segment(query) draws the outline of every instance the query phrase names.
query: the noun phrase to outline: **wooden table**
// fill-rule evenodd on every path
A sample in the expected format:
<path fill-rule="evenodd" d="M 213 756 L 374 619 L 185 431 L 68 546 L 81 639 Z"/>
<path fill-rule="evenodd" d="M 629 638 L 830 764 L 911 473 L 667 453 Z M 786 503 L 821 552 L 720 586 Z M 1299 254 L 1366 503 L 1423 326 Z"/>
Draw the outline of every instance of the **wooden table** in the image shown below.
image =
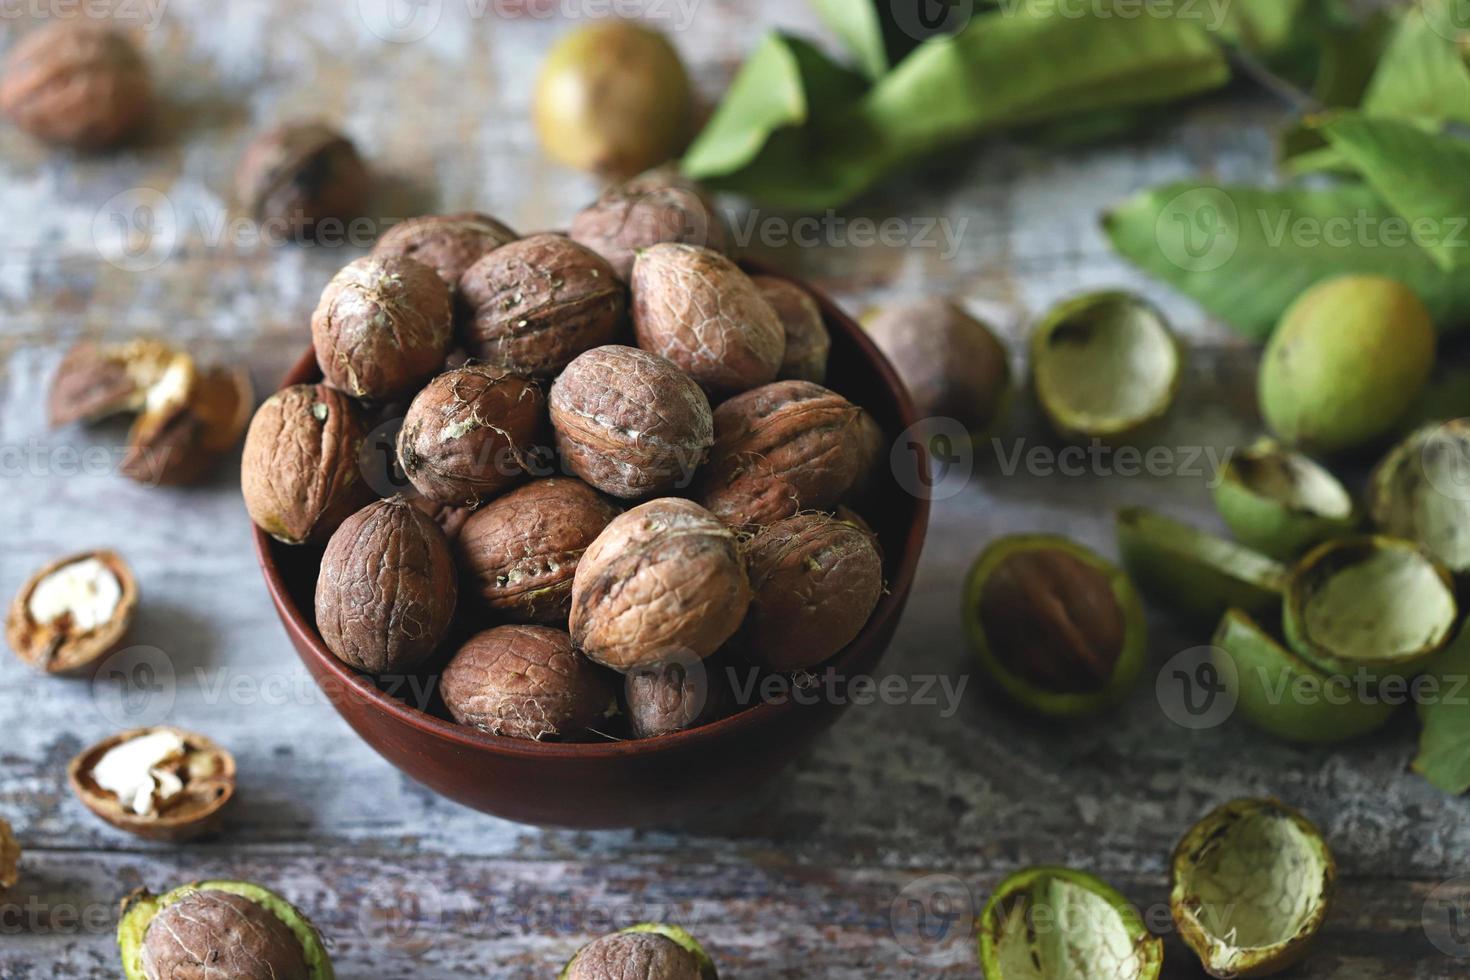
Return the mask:
<path fill-rule="evenodd" d="M 1181 406 L 1160 442 L 1176 451 L 1168 474 L 1128 476 L 1042 474 L 1037 459 L 1008 473 L 1010 453 L 1053 446 L 1027 412 L 977 462 L 975 479 L 938 506 L 918 584 L 885 668 L 903 676 L 940 675 L 969 685 L 954 711 L 917 705 L 856 708 L 767 794 L 700 826 L 649 833 L 543 831 L 490 819 L 438 798 L 392 769 L 358 741 L 312 687 L 287 645 L 254 565 L 233 460 L 198 490 L 144 489 L 112 473 L 121 429 L 47 431 L 42 404 L 58 356 L 76 340 L 158 333 L 204 356 L 245 361 L 267 391 L 308 342 L 307 321 L 323 283 L 356 249 L 267 248 L 223 234 L 230 172 L 248 134 L 286 115 L 318 114 L 341 121 L 387 178 L 380 213 L 391 216 L 474 207 L 494 212 L 522 230 L 561 226 L 595 191 L 595 182 L 547 163 L 526 120 L 536 67 L 565 22 L 544 16 L 569 4 L 526 0 L 521 16 L 473 16 L 486 5 L 446 0 L 422 8 L 440 20 L 421 40 L 385 40 L 372 32 L 384 3 L 173 0 L 143 37 L 166 102 L 144 144 L 98 160 L 48 153 L 8 127 L 0 135 L 0 409 L 1 590 L 8 596 L 45 560 L 78 549 L 113 545 L 134 563 L 145 598 L 130 642 L 160 649 L 175 683 L 128 715 L 109 686 L 44 678 L 0 656 L 0 808 L 26 847 L 23 884 L 0 904 L 0 978 L 115 977 L 114 904 L 128 890 L 218 875 L 262 881 L 307 908 L 328 935 L 342 978 L 550 978 L 586 938 L 638 920 L 677 919 L 704 937 L 731 979 L 978 977 L 964 918 L 937 942 L 900 944 L 891 910 L 943 893 L 983 899 L 1002 875 L 1031 862 L 1075 864 L 1117 883 L 1166 932 L 1166 858 L 1183 828 L 1218 803 L 1243 794 L 1276 794 L 1306 810 L 1327 831 L 1345 878 L 1319 953 L 1296 976 L 1335 979 L 1464 977 L 1467 965 L 1433 946 L 1421 921 L 1470 889 L 1470 803 L 1445 797 L 1406 771 L 1416 732 L 1408 716 L 1370 742 L 1321 751 L 1277 745 L 1236 721 L 1206 731 L 1178 727 L 1162 709 L 1151 674 L 1121 711 L 1097 723 L 1063 730 L 1016 715 L 982 692 L 959 628 L 958 584 L 977 550 L 997 533 L 1057 529 L 1111 552 L 1111 508 L 1138 501 L 1211 522 L 1205 470 L 1184 465 L 1194 447 L 1218 452 L 1253 435 L 1253 351 L 1112 256 L 1096 227 L 1097 210 L 1139 188 L 1202 171 L 1224 180 L 1268 180 L 1277 105 L 1245 92 L 1191 106 L 1139 141 L 1062 154 L 997 140 L 960 150 L 845 210 L 844 217 L 907 216 L 912 248 L 837 241 L 807 248 L 756 234 L 749 251 L 789 264 L 853 307 L 921 291 L 954 292 L 1000 324 L 1018 352 L 1030 318 L 1063 294 L 1108 284 L 1141 289 L 1162 303 L 1195 347 Z M 80 748 L 128 723 L 164 717 L 232 746 L 241 765 L 240 800 L 219 838 L 180 849 L 141 844 L 96 821 L 64 788 L 64 764 Z M 708 0 L 673 34 L 707 95 L 716 95 L 765 24 L 816 30 L 804 5 L 783 0 Z M 117 252 L 115 222 L 145 205 L 174 225 L 140 256 Z M 1208 640 L 1155 617 L 1154 663 Z M 937 220 L 966 224 L 953 255 L 916 239 Z M 1167 976 L 1201 976 L 1181 944 L 1169 937 Z M 3 21 L 7 44 L 30 23 Z"/>

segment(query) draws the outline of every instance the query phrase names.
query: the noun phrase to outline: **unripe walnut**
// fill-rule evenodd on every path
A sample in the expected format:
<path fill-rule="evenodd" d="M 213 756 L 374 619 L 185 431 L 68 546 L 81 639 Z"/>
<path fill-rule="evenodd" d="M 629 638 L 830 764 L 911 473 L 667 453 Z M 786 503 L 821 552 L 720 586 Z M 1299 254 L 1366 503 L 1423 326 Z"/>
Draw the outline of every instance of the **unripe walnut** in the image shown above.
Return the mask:
<path fill-rule="evenodd" d="M 663 243 L 639 252 L 632 275 L 633 321 L 639 346 L 667 357 L 717 399 L 773 381 L 783 361 L 786 340 L 783 326 L 752 280 L 730 259 L 709 249 L 691 245 Z"/>
<path fill-rule="evenodd" d="M 286 123 L 257 137 L 247 148 L 235 175 L 235 192 L 241 206 L 259 223 L 280 226 L 278 230 L 287 234 L 315 237 L 326 220 L 345 223 L 364 214 L 371 190 L 371 176 L 352 142 L 329 126 L 314 121 Z"/>
<path fill-rule="evenodd" d="M 542 432 L 545 398 L 537 384 L 485 365 L 473 363 L 437 376 L 412 400 L 398 437 L 397 450 L 400 465 L 413 486 L 427 498 L 443 503 L 472 506 L 518 482 L 534 464 L 538 438 Z"/>
<path fill-rule="evenodd" d="M 563 630 L 531 625 L 507 625 L 484 631 L 470 638 L 447 665 L 440 680 L 440 693 L 452 716 L 461 724 L 506 737 L 544 741 L 583 741 L 616 707 L 614 688 L 609 676 L 575 649 L 570 638 Z"/>
<path fill-rule="evenodd" d="M 785 352 L 777 376 L 784 380 L 805 380 L 820 384 L 825 381 L 831 344 L 830 335 L 824 323 L 820 308 L 811 295 L 791 281 L 773 276 L 755 276 L 753 280 L 765 300 L 771 305 L 784 329 L 786 341 Z"/>
<path fill-rule="evenodd" d="M 605 346 L 578 356 L 553 383 L 549 410 L 558 448 L 567 466 L 590 485 L 619 498 L 630 499 L 666 493 L 689 484 L 697 467 L 704 461 L 715 436 L 709 401 L 699 386 L 667 359 L 633 347 Z"/>
<path fill-rule="evenodd" d="M 444 215 L 422 216 L 396 224 L 381 235 L 373 249 L 373 254 L 382 257 L 392 256 L 413 259 L 435 270 L 452 292 L 457 292 L 460 278 L 469 267 L 490 251 L 516 240 L 519 235 L 494 217 L 474 212 Z"/>
<path fill-rule="evenodd" d="M 71 20 L 59 20 L 33 31 L 18 42 L 7 60 L 0 84 L 0 108 L 17 126 L 45 142 L 87 150 L 103 149 L 119 142 L 135 130 L 149 108 L 152 88 L 146 63 L 131 41 L 119 32 Z"/>
<path fill-rule="evenodd" d="M 459 289 L 470 315 L 463 340 L 472 356 L 515 373 L 536 377 L 551 377 L 561 372 L 572 359 L 589 349 L 615 341 L 624 328 L 627 304 L 626 288 L 617 279 L 611 266 L 594 252 L 561 235 L 541 234 L 514 242 L 485 255 L 463 274 Z"/>
<path fill-rule="evenodd" d="M 457 579 L 448 541 L 436 522 L 402 497 L 373 502 L 346 520 L 332 537 L 322 558 L 315 594 L 316 623 L 324 643 L 345 664 L 373 674 L 400 673 L 418 668 L 433 654 L 451 624 L 457 597 Z"/>
<path fill-rule="evenodd" d="M 715 445 L 702 475 L 697 498 L 720 518 L 736 526 L 765 525 L 804 510 L 833 508 L 853 489 L 869 456 L 863 437 L 862 410 L 828 389 L 806 381 L 781 381 L 729 399 L 715 411 Z"/>
<path fill-rule="evenodd" d="M 449 289 L 431 268 L 411 259 L 392 256 L 368 256 L 349 263 L 333 277 L 323 292 L 312 318 L 312 334 L 317 360 L 327 383 L 359 398 L 383 400 L 412 394 L 438 371 L 448 353 L 452 335 L 452 309 Z"/>
<path fill-rule="evenodd" d="M 824 662 L 852 641 L 866 624 L 883 591 L 881 559 L 869 535 L 856 526 L 821 514 L 805 513 L 766 526 L 745 544 L 745 556 L 754 594 L 750 611 L 732 645 L 752 661 L 782 671 L 814 667 Z"/>
<path fill-rule="evenodd" d="M 503 620 L 566 626 L 570 610 L 573 575 L 583 553 L 619 510 L 580 479 L 557 477 L 538 480 L 495 499 L 470 516 L 457 538 L 457 554 L 464 594 L 477 597 L 484 606 Z"/>
<path fill-rule="evenodd" d="M 696 955 L 665 936 L 650 932 L 622 932 L 599 939 L 582 948 L 563 973 L 563 980 L 703 980 L 706 976 Z"/>
<path fill-rule="evenodd" d="M 638 251 L 664 241 L 703 246 L 722 253 L 727 251 L 725 228 L 718 212 L 695 183 L 681 177 L 675 167 L 659 167 L 626 182 L 612 186 L 573 219 L 569 231 L 571 239 L 598 253 L 610 263 L 619 277 L 629 281 Z"/>
<path fill-rule="evenodd" d="M 187 977 L 228 977 L 234 980 L 310 980 L 314 972 L 308 967 L 302 942 L 287 924 L 268 908 L 243 896 L 220 890 L 201 890 L 188 895 L 160 910 L 148 925 L 142 947 L 143 980 L 180 980 Z"/>
<path fill-rule="evenodd" d="M 701 659 L 714 653 L 738 629 L 751 600 L 751 591 L 735 533 L 699 505 L 679 498 L 662 498 L 641 505 L 613 519 L 584 554 L 574 577 L 571 631 L 575 643 L 594 661 L 623 672 L 658 664 Z"/>
<path fill-rule="evenodd" d="M 302 385 L 285 388 L 267 399 L 255 413 L 246 435 L 241 464 L 241 487 L 247 512 L 260 528 L 288 545 L 322 541 L 331 535 L 345 519 L 375 498 L 361 471 L 360 456 L 367 429 L 361 410 L 350 397 L 326 385 Z"/>

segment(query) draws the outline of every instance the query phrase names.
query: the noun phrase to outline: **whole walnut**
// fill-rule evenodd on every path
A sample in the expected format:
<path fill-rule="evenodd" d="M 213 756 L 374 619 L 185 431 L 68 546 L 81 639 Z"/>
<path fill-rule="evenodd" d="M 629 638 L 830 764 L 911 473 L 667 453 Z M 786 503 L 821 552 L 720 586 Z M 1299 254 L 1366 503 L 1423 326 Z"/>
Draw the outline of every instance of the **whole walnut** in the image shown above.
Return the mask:
<path fill-rule="evenodd" d="M 531 482 L 486 504 L 467 519 L 456 544 L 463 593 L 473 596 L 502 620 L 565 626 L 569 617 L 573 576 L 581 555 L 619 511 L 584 482 L 573 478 L 555 477 Z"/>
<path fill-rule="evenodd" d="M 447 287 L 431 268 L 409 258 L 373 255 L 352 261 L 336 274 L 324 290 L 312 318 L 311 328 L 317 360 L 327 383 L 362 399 L 383 400 L 412 394 L 439 370 L 450 349 L 453 324 L 451 296 Z"/>
<path fill-rule="evenodd" d="M 696 955 L 665 936 L 650 932 L 629 931 L 603 937 L 583 947 L 569 964 L 562 975 L 562 980 L 677 980 L 705 980 L 706 976 Z"/>
<path fill-rule="evenodd" d="M 541 741 L 584 741 L 616 708 L 615 689 L 608 675 L 575 649 L 568 634 L 560 629 L 531 625 L 505 625 L 473 635 L 446 666 L 440 681 L 441 697 L 457 722 L 496 735 Z"/>
<path fill-rule="evenodd" d="M 152 97 L 148 66 L 132 42 L 119 32 L 74 20 L 58 20 L 28 34 L 16 44 L 7 60 L 0 84 L 0 109 L 20 128 L 45 142 L 85 150 L 99 150 L 115 145 L 133 132 L 146 115 Z"/>
<path fill-rule="evenodd" d="M 722 253 L 727 252 L 725 228 L 721 217 L 697 184 L 680 176 L 674 167 L 661 167 L 609 188 L 594 202 L 573 219 L 569 231 L 571 239 L 596 252 L 609 262 L 619 277 L 625 281 L 630 280 L 637 252 L 664 241 L 703 246 Z"/>
<path fill-rule="evenodd" d="M 754 593 L 750 611 L 731 645 L 752 661 L 780 672 L 815 667 L 849 644 L 866 624 L 883 591 L 882 562 L 870 536 L 859 527 L 822 514 L 804 513 L 767 525 L 745 544 L 745 557 Z"/>
<path fill-rule="evenodd" d="M 323 541 L 346 519 L 376 497 L 364 479 L 359 458 L 368 431 L 359 406 L 350 397 L 328 386 L 301 384 L 280 390 L 265 401 L 255 413 L 247 432 L 241 463 L 241 486 L 245 505 L 254 523 L 277 539 L 289 544 Z"/>
<path fill-rule="evenodd" d="M 342 226 L 337 231 L 345 231 L 345 223 L 362 215 L 367 207 L 373 181 L 353 142 L 332 128 L 318 121 L 290 121 L 257 137 L 247 148 L 235 175 L 235 192 L 241 206 L 260 224 L 279 225 L 281 233 L 315 239 L 323 232 L 329 220 Z"/>
<path fill-rule="evenodd" d="M 574 642 L 594 661 L 623 672 L 657 664 L 709 657 L 734 634 L 743 619 L 752 596 L 736 533 L 699 505 L 680 498 L 661 498 L 641 505 L 613 519 L 583 555 L 575 574 L 570 625 Z"/>
<path fill-rule="evenodd" d="M 714 413 L 715 444 L 700 480 L 696 498 L 720 518 L 737 527 L 769 524 L 804 510 L 832 508 L 842 501 L 857 484 L 862 468 L 868 461 L 862 438 L 864 412 L 834 392 L 808 381 L 780 381 L 740 395 L 722 404 Z"/>
<path fill-rule="evenodd" d="M 517 233 L 493 217 L 474 211 L 453 214 L 426 216 L 411 219 L 392 226 L 379 237 L 372 254 L 382 257 L 391 256 L 412 259 L 432 268 L 453 292 L 457 292 L 460 279 L 464 272 L 485 254 L 519 238 Z"/>
<path fill-rule="evenodd" d="M 753 280 L 762 295 L 771 306 L 784 328 L 786 340 L 785 354 L 777 378 L 812 381 L 819 384 L 825 381 L 831 340 L 819 306 L 811 295 L 791 281 L 773 276 L 755 276 Z"/>
<path fill-rule="evenodd" d="M 149 922 L 142 946 L 142 964 L 145 980 L 173 980 L 188 977 L 228 977 L 234 980 L 311 980 L 313 973 L 306 962 L 303 944 L 286 922 L 264 906 L 240 895 L 218 890 L 199 890 L 164 907 Z"/>
<path fill-rule="evenodd" d="M 687 486 L 706 457 L 714 439 L 713 418 L 708 399 L 698 385 L 667 359 L 642 350 L 621 346 L 605 346 L 579 355 L 553 383 L 550 398 L 550 415 L 559 452 L 571 471 L 593 486 L 618 498 L 631 499 L 665 493 Z"/>
<path fill-rule="evenodd" d="M 704 661 L 674 662 L 636 669 L 627 675 L 625 687 L 626 712 L 635 738 L 650 738 L 698 727 L 719 719 L 731 711 L 733 697 L 723 672 L 715 662 L 720 659 L 718 655 Z"/>
<path fill-rule="evenodd" d="M 710 249 L 692 245 L 662 243 L 639 252 L 632 274 L 633 323 L 639 346 L 667 357 L 692 377 L 715 398 L 734 394 L 773 381 L 783 361 L 786 340 L 783 326 L 750 277 L 726 257 Z"/>
<path fill-rule="evenodd" d="M 508 244 L 485 255 L 463 274 L 459 289 L 468 313 L 463 340 L 472 356 L 514 373 L 535 377 L 551 377 L 561 372 L 572 359 L 589 349 L 615 341 L 625 326 L 627 292 L 609 264 L 594 252 L 561 235 L 539 234 Z"/>
<path fill-rule="evenodd" d="M 402 673 L 417 668 L 432 656 L 451 624 L 457 600 L 457 578 L 448 541 L 437 523 L 401 496 L 372 503 L 347 519 L 331 537 L 322 559 L 315 594 L 316 623 L 324 643 L 345 664 L 372 674 Z"/>
<path fill-rule="evenodd" d="M 472 363 L 434 378 L 411 402 L 397 439 L 398 462 L 415 489 L 433 501 L 472 507 L 520 481 L 536 463 L 539 438 L 543 432 L 545 397 L 537 384 L 483 364 Z"/>

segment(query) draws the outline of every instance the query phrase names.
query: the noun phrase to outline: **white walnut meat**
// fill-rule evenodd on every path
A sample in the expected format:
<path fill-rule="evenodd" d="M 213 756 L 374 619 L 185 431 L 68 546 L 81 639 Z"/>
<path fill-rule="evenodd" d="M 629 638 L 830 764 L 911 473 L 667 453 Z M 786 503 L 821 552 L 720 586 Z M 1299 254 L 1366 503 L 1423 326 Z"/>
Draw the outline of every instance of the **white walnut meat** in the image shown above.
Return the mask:
<path fill-rule="evenodd" d="M 714 413 L 715 441 L 707 466 L 702 470 L 696 498 L 720 518 L 738 527 L 762 526 L 806 510 L 825 510 L 836 506 L 857 487 L 870 461 L 862 410 L 834 392 L 808 381 L 781 381 L 726 400 Z"/>
<path fill-rule="evenodd" d="M 448 710 L 457 722 L 495 735 L 539 741 L 583 741 L 616 709 L 615 689 L 608 675 L 575 649 L 566 631 L 536 625 L 505 625 L 473 635 L 452 658 L 441 676 L 439 690 Z"/>
<path fill-rule="evenodd" d="M 706 510 L 687 499 L 661 498 L 641 505 L 613 519 L 584 554 L 575 573 L 570 623 L 573 640 L 593 661 L 626 673 L 641 667 L 711 656 L 737 631 L 751 601 L 751 589 L 735 532 Z"/>
<path fill-rule="evenodd" d="M 831 339 L 816 300 L 802 288 L 789 280 L 772 276 L 754 276 L 753 280 L 765 300 L 771 305 L 783 327 L 786 339 L 785 352 L 777 376 L 781 380 L 806 380 L 820 384 L 825 381 L 831 344 Z"/>
<path fill-rule="evenodd" d="M 19 862 L 22 852 L 11 826 L 6 820 L 0 818 L 0 897 L 19 881 Z"/>
<path fill-rule="evenodd" d="M 417 669 L 433 655 L 451 625 L 457 598 L 457 578 L 449 545 L 442 530 L 433 520 L 400 496 L 372 503 L 346 520 L 332 537 L 322 558 L 315 594 L 316 625 L 326 646 L 344 663 L 371 674 L 399 674 Z"/>
<path fill-rule="evenodd" d="M 776 314 L 747 274 L 723 254 L 699 246 L 662 243 L 639 252 L 631 278 L 634 329 L 639 346 L 668 358 L 698 382 L 714 399 L 731 395 L 774 381 L 783 360 L 786 341 L 785 331 Z"/>
<path fill-rule="evenodd" d="M 462 340 L 472 356 L 492 365 L 525 376 L 547 378 L 557 375 L 580 353 L 617 340 L 626 324 L 627 291 L 605 259 L 585 247 L 559 234 L 540 234 L 513 242 L 482 257 L 462 275 L 459 289 L 468 313 Z"/>
<path fill-rule="evenodd" d="M 146 62 L 130 40 L 119 32 L 72 19 L 60 19 L 31 32 L 16 44 L 8 58 L 0 84 L 0 108 L 18 127 L 46 142 L 92 152 L 117 144 L 137 129 L 149 109 L 152 89 Z"/>
<path fill-rule="evenodd" d="M 519 482 L 537 463 L 538 443 L 544 430 L 545 397 L 537 384 L 488 365 L 472 363 L 436 377 L 413 398 L 398 436 L 397 449 L 399 463 L 415 489 L 425 497 L 440 503 L 473 506 Z"/>
<path fill-rule="evenodd" d="M 7 616 L 6 633 L 9 645 L 23 661 L 50 674 L 73 674 L 87 670 L 120 645 L 132 621 L 138 603 L 138 588 L 132 571 L 120 555 L 107 549 L 70 555 L 50 563 L 38 570 L 15 596 Z"/>
<path fill-rule="evenodd" d="M 72 346 L 63 357 L 54 377 L 48 397 L 48 421 L 53 428 L 79 422 L 94 422 L 115 414 L 141 412 L 145 408 L 149 393 L 172 373 L 177 374 L 182 368 L 180 364 L 181 352 L 161 341 L 145 338 L 118 344 L 101 344 L 85 341 Z"/>
<path fill-rule="evenodd" d="M 199 890 L 161 909 L 148 925 L 142 947 L 142 965 L 145 980 L 202 980 L 217 977 L 233 980 L 313 980 L 302 943 L 294 931 L 276 915 L 248 897 L 220 890 Z"/>
<path fill-rule="evenodd" d="M 637 252 L 656 244 L 670 242 L 703 246 L 722 253 L 728 252 L 724 223 L 715 208 L 697 184 L 680 176 L 674 166 L 655 168 L 624 183 L 611 186 L 593 203 L 574 218 L 569 229 L 570 238 L 598 253 L 610 263 L 618 276 L 626 282 L 630 279 Z"/>
<path fill-rule="evenodd" d="M 376 497 L 365 481 L 359 457 L 368 431 L 360 407 L 347 395 L 329 386 L 303 384 L 282 389 L 266 400 L 256 412 L 247 432 L 241 463 L 241 489 L 247 511 L 257 527 L 286 544 L 301 544 L 326 540 L 344 520 Z"/>
<path fill-rule="evenodd" d="M 290 121 L 260 135 L 247 147 L 234 177 L 237 200 L 256 222 L 277 227 L 279 232 L 315 239 L 328 221 L 344 223 L 361 216 L 367 207 L 373 181 L 353 142 L 331 127 L 319 121 Z"/>
<path fill-rule="evenodd" d="M 461 573 L 461 593 L 474 598 L 500 620 L 566 626 L 569 617 L 573 576 L 583 553 L 620 510 L 589 486 L 576 478 L 554 477 L 534 481 L 492 501 L 468 517 L 456 541 L 457 563 Z"/>
<path fill-rule="evenodd" d="M 104 740 L 78 754 L 68 766 L 68 780 L 74 792 L 87 808 L 109 824 L 146 839 L 164 842 L 183 842 L 217 830 L 227 804 L 233 799 L 236 785 L 236 764 L 230 753 L 206 737 L 167 726 L 126 731 Z"/>
<path fill-rule="evenodd" d="M 396 224 L 381 235 L 371 253 L 380 257 L 400 257 L 415 260 L 433 269 L 451 290 L 457 294 L 460 279 L 465 271 L 487 253 L 518 239 L 519 235 L 497 219 L 478 212 L 464 212 L 455 214 L 423 216 Z"/>
<path fill-rule="evenodd" d="M 634 499 L 666 493 L 689 485 L 714 441 L 714 426 L 709 401 L 699 386 L 666 358 L 635 348 L 613 345 L 595 349 L 576 358 L 551 386 L 550 415 L 558 449 L 566 466 L 587 483 L 617 498 Z"/>

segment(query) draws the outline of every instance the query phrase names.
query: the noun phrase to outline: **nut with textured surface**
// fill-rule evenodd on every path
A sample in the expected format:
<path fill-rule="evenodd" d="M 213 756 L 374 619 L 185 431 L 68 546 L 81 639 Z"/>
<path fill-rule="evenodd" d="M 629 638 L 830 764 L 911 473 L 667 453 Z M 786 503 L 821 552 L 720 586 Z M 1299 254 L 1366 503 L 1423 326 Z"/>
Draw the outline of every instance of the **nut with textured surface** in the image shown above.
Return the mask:
<path fill-rule="evenodd" d="M 271 232 L 315 237 L 319 224 L 328 220 L 345 223 L 360 216 L 366 209 L 372 182 L 369 172 L 351 141 L 328 125 L 314 121 L 286 123 L 257 137 L 247 148 L 234 177 L 237 199 L 255 221 L 274 226 Z"/>
<path fill-rule="evenodd" d="M 452 291 L 457 290 L 461 276 L 466 270 L 487 253 L 519 238 L 517 233 L 493 217 L 474 211 L 453 214 L 424 216 L 407 220 L 393 226 L 382 234 L 373 248 L 373 254 L 382 257 L 400 257 L 415 260 L 434 269 Z"/>
<path fill-rule="evenodd" d="M 658 923 L 650 923 L 635 926 L 593 941 L 580 950 L 560 973 L 560 980 L 625 980 L 630 977 L 639 980 L 719 980 L 713 961 L 694 937 L 681 927 Z"/>
<path fill-rule="evenodd" d="M 15 596 L 9 611 L 6 627 L 7 642 L 22 660 L 48 673 L 65 674 L 83 671 L 114 650 L 125 636 L 137 607 L 138 589 L 130 568 L 120 555 L 106 550 L 69 555 L 39 569 Z"/>
<path fill-rule="evenodd" d="M 174 728 L 160 727 L 126 731 L 100 742 L 77 755 L 68 766 L 68 779 L 73 791 L 89 810 L 109 824 L 146 839 L 167 842 L 183 842 L 216 830 L 236 787 L 236 764 L 230 753 L 205 737 Z"/>
<path fill-rule="evenodd" d="M 777 377 L 786 380 L 804 380 L 819 383 L 825 382 L 831 339 L 823 320 L 820 308 L 810 294 L 791 281 L 774 276 L 754 276 L 753 280 L 763 297 L 776 313 L 785 333 L 785 351 Z"/>
<path fill-rule="evenodd" d="M 734 708 L 734 697 L 725 672 L 717 662 L 725 658 L 717 655 L 704 661 L 674 662 L 634 670 L 627 675 L 624 689 L 628 721 L 634 736 L 642 740 L 702 726 L 725 716 Z"/>
<path fill-rule="evenodd" d="M 680 176 L 674 167 L 660 167 L 623 183 L 612 186 L 573 219 L 569 230 L 570 238 L 603 256 L 625 282 L 630 279 L 637 252 L 658 243 L 671 242 L 703 246 L 721 252 L 727 252 L 724 224 L 719 214 L 697 184 Z"/>
<path fill-rule="evenodd" d="M 151 104 L 151 86 L 147 65 L 133 43 L 122 33 L 69 19 L 61 19 L 37 29 L 16 44 L 8 59 L 0 85 L 0 109 L 23 130 L 46 142 L 90 151 L 114 145 L 135 130 Z"/>

